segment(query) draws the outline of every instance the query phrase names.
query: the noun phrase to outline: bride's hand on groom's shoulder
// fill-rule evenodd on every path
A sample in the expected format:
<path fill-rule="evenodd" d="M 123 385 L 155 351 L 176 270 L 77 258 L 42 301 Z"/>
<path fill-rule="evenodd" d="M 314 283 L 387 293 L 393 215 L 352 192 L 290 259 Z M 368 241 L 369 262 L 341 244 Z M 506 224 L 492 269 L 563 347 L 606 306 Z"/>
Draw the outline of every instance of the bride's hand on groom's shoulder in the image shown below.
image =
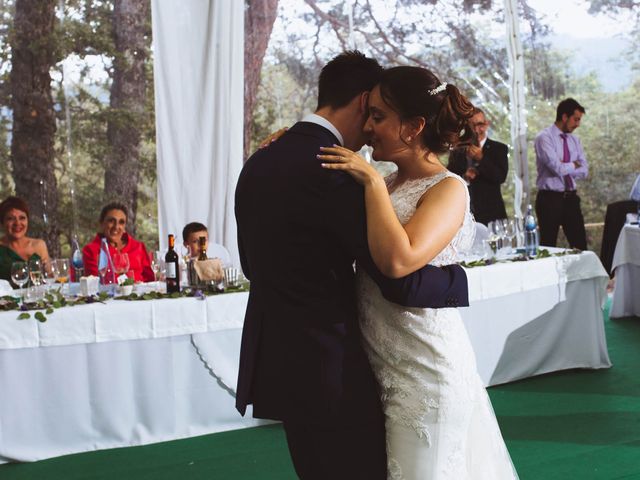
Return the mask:
<path fill-rule="evenodd" d="M 288 127 L 284 127 L 270 134 L 259 143 L 259 149 L 265 148 L 278 139 L 288 130 Z"/>
<path fill-rule="evenodd" d="M 322 167 L 326 169 L 342 170 L 348 173 L 360 184 L 366 186 L 372 186 L 381 183 L 384 185 L 384 181 L 381 175 L 366 160 L 356 153 L 346 148 L 335 145 L 332 147 L 320 147 L 321 153 L 316 156 L 323 162 Z"/>

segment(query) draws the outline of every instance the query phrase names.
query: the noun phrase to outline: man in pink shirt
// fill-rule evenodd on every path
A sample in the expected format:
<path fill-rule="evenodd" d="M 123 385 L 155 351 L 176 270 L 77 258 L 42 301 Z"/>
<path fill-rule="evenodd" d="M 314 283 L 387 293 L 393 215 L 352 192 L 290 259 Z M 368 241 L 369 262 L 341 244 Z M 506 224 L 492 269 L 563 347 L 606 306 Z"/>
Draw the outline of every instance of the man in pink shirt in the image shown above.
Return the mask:
<path fill-rule="evenodd" d="M 576 181 L 588 178 L 588 164 L 580 141 L 572 132 L 579 126 L 586 109 L 572 98 L 567 98 L 558 104 L 555 123 L 540 132 L 535 139 L 536 164 L 538 176 L 536 182 L 538 190 L 535 207 L 540 233 L 540 244 L 546 246 L 556 246 L 558 229 L 561 225 L 571 247 L 586 250 L 587 246 L 583 215 L 581 211 L 580 200 L 576 190 Z"/>

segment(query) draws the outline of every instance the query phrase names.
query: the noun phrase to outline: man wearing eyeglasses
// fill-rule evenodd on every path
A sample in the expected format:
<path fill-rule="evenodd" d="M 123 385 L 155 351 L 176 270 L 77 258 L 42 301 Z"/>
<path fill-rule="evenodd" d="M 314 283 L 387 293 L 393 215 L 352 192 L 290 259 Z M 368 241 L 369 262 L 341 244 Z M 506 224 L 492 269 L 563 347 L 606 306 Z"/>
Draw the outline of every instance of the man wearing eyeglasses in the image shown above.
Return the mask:
<path fill-rule="evenodd" d="M 471 201 L 471 209 L 477 221 L 486 225 L 491 221 L 507 217 L 504 203 L 501 192 L 501 184 L 505 182 L 508 170 L 508 149 L 506 145 L 488 138 L 488 131 L 490 123 L 481 109 L 476 108 L 475 113 L 471 118 L 469 123 L 475 134 L 475 140 L 473 144 L 453 150 L 449 157 L 448 169 L 464 178 L 468 182 Z"/>

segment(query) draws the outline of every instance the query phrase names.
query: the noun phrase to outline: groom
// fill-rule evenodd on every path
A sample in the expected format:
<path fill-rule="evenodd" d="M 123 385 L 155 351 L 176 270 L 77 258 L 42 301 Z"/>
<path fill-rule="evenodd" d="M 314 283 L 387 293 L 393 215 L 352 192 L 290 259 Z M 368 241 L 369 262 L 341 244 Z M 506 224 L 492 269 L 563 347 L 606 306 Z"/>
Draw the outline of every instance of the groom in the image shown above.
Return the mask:
<path fill-rule="evenodd" d="M 388 300 L 408 306 L 437 308 L 468 305 L 466 276 L 459 266 L 440 268 L 428 266 L 407 277 L 395 280 L 385 278 L 375 267 L 368 251 L 363 189 L 345 173 L 321 168 L 317 155 L 321 146 L 339 144 L 357 151 L 367 142 L 362 129 L 368 116 L 367 101 L 369 92 L 376 84 L 382 69 L 376 61 L 354 51 L 341 54 L 329 62 L 320 73 L 317 111 L 292 127 L 276 142 L 252 155 L 245 164 L 238 181 L 235 204 L 242 269 L 251 282 L 251 290 L 244 323 L 236 406 L 243 416 L 248 404 L 253 404 L 253 417 L 282 420 L 295 470 L 301 479 L 386 479 L 386 458 L 384 420 L 376 382 L 360 341 L 353 260 L 372 277 Z"/>

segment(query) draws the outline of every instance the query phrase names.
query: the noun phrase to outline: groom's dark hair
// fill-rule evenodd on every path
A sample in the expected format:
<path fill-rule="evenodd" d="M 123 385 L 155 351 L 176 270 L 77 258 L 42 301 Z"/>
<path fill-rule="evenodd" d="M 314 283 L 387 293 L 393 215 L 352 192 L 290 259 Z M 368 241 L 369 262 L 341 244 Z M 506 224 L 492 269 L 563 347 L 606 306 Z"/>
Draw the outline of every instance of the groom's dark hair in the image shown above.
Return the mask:
<path fill-rule="evenodd" d="M 383 69 L 376 60 L 367 57 L 357 50 L 343 52 L 325 65 L 320 74 L 318 85 L 318 104 L 317 109 L 328 106 L 334 108 L 344 107 L 355 97 L 363 92 L 371 90 L 378 82 Z"/>

